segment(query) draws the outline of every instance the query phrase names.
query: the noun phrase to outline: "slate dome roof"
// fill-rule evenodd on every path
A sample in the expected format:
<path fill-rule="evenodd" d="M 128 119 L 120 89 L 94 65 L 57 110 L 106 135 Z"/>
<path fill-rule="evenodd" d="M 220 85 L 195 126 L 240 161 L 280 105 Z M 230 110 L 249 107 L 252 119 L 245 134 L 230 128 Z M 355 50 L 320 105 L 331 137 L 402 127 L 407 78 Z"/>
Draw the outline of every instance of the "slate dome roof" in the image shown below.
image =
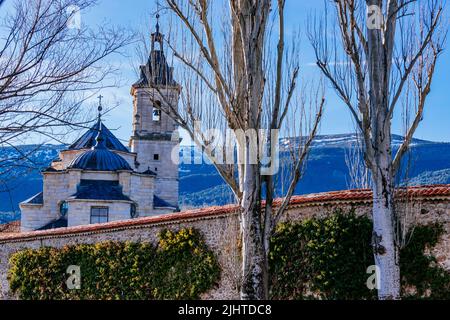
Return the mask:
<path fill-rule="evenodd" d="M 100 126 L 102 128 L 102 132 L 106 147 L 111 150 L 115 150 L 129 153 L 129 151 L 111 132 L 99 119 L 95 124 L 76 141 L 68 147 L 69 150 L 86 149 L 92 148 L 96 143 L 96 138 L 100 130 Z"/>
<path fill-rule="evenodd" d="M 109 171 L 128 170 L 133 171 L 129 164 L 124 158 L 108 149 L 106 145 L 103 128 L 103 125 L 100 121 L 98 134 L 96 138 L 96 145 L 90 150 L 86 151 L 82 153 L 73 160 L 68 167 L 72 169 L 78 169 L 100 171 Z"/>

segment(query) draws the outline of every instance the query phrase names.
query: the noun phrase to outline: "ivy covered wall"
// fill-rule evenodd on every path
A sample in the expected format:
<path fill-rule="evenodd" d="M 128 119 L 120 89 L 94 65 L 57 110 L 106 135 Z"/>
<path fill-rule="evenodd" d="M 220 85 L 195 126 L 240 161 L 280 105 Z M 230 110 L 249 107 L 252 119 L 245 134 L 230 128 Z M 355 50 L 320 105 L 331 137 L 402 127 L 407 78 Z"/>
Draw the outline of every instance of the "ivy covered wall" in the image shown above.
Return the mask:
<path fill-rule="evenodd" d="M 213 288 L 220 278 L 220 268 L 216 256 L 205 244 L 203 237 L 197 230 L 190 228 L 177 231 L 164 230 L 160 233 L 157 247 L 147 242 L 138 243 L 128 242 L 102 242 L 95 244 L 82 244 L 65 246 L 61 248 L 52 248 L 26 249 L 13 254 L 10 260 L 9 280 L 11 290 L 21 299 L 50 300 L 73 299 L 99 299 L 104 300 L 121 299 L 198 299 L 201 294 Z M 71 275 L 66 273 L 68 266 L 77 266 L 80 271 L 75 282 L 79 287 L 68 288 L 67 281 Z"/>
<path fill-rule="evenodd" d="M 287 222 L 279 225 L 272 240 L 272 251 L 270 257 L 271 281 L 271 295 L 273 299 L 376 299 L 376 290 L 370 290 L 367 285 L 367 281 L 371 273 L 367 273 L 367 268 L 375 264 L 371 247 L 372 221 L 366 216 L 356 216 L 354 212 L 346 213 L 338 210 L 333 214 L 324 218 L 312 218 L 299 222 Z M 406 244 L 402 249 L 400 253 L 403 298 L 420 299 L 450 299 L 450 273 L 438 264 L 436 258 L 430 251 L 441 240 L 444 230 L 441 224 L 430 224 L 426 225 L 411 226 L 406 238 Z"/>
<path fill-rule="evenodd" d="M 362 298 L 371 299 L 375 294 L 364 286 L 369 275 L 366 271 L 367 266 L 373 264 L 370 246 L 370 236 L 362 231 L 370 228 L 370 221 L 357 218 L 370 215 L 371 209 L 369 201 L 342 201 L 338 203 L 330 202 L 314 204 L 301 204 L 290 207 L 279 230 L 287 230 L 277 233 L 273 243 L 280 245 L 279 261 L 271 261 L 271 266 L 275 271 L 276 277 L 272 279 L 273 283 L 272 297 L 304 299 L 316 297 L 306 290 L 314 286 L 313 292 L 320 297 L 353 299 Z M 67 246 L 80 246 L 79 251 L 87 245 L 99 246 L 96 250 L 109 252 L 103 246 L 109 247 L 119 245 L 119 256 L 127 250 L 136 250 L 136 256 L 144 255 L 143 251 L 145 246 L 151 248 L 146 254 L 153 254 L 160 246 L 160 235 L 165 230 L 193 229 L 198 231 L 202 237 L 205 245 L 215 256 L 220 267 L 220 278 L 216 285 L 205 291 L 195 289 L 200 299 L 239 299 L 240 266 L 239 255 L 241 247 L 238 214 L 227 208 L 219 209 L 213 215 L 203 215 L 206 209 L 198 210 L 199 215 L 182 213 L 168 217 L 148 218 L 109 224 L 101 227 L 95 225 L 64 230 L 55 230 L 15 236 L 0 236 L 0 299 L 17 299 L 20 291 L 11 291 L 8 275 L 11 268 L 10 259 L 15 253 L 25 250 L 41 250 L 42 248 L 61 249 Z M 440 199 L 430 199 L 424 198 L 410 202 L 410 212 L 415 224 L 422 226 L 435 226 L 430 228 L 414 227 L 410 243 L 402 252 L 402 269 L 407 270 L 403 277 L 405 298 L 421 296 L 432 298 L 445 297 L 450 290 L 445 284 L 450 266 L 450 204 L 449 197 Z M 299 273 L 299 278 L 290 278 L 297 265 L 307 263 L 304 261 L 313 261 L 309 268 L 313 269 L 305 281 L 300 283 L 301 277 L 306 277 L 305 273 Z M 299 252 L 288 239 L 295 233 L 303 245 L 312 240 L 304 256 L 299 257 Z M 353 209 L 355 214 L 353 223 L 333 215 L 338 207 L 345 216 Z M 163 284 L 148 297 L 153 298 L 161 297 L 165 294 L 173 294 Z M 287 254 L 282 250 L 293 250 L 289 255 L 297 255 L 295 260 L 291 260 L 288 266 L 280 259 Z M 312 229 L 325 239 L 323 251 L 313 236 Z M 333 254 L 328 256 L 311 255 L 318 250 L 330 253 L 332 245 L 336 240 L 340 244 L 333 247 Z M 348 227 L 339 230 L 329 226 L 337 218 L 337 224 Z M 362 242 L 345 240 L 350 233 L 352 238 L 359 237 Z M 347 279 L 336 286 L 337 276 Z M 326 236 L 326 232 L 333 232 L 337 236 L 330 237 Z M 345 289 L 349 287 L 356 288 L 351 294 Z M 348 258 L 346 262 L 339 257 L 346 254 Z M 348 251 L 347 243 L 355 245 Z M 328 224 L 320 220 L 330 218 Z M 115 296 L 122 293 L 114 289 Z M 142 293 L 132 293 L 136 296 L 142 296 Z M 301 284 L 294 289 L 293 283 Z M 407 262 L 409 257 L 413 257 L 411 263 Z M 349 265 L 347 261 L 358 261 Z M 362 241 L 369 236 L 369 242 Z M 66 280 L 65 268 L 62 273 Z"/>

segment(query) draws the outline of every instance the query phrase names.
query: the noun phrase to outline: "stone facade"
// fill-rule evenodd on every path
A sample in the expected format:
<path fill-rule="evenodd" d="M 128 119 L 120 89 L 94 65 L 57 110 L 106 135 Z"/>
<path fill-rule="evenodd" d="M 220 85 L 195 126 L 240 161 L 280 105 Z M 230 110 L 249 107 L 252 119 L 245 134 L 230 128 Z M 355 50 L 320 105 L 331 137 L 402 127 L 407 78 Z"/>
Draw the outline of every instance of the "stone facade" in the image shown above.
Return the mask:
<path fill-rule="evenodd" d="M 165 228 L 176 229 L 191 227 L 198 229 L 204 236 L 206 243 L 216 254 L 222 269 L 222 274 L 218 286 L 203 295 L 202 299 L 239 299 L 238 289 L 240 270 L 240 250 L 239 219 L 236 206 L 225 206 L 200 209 L 153 217 L 149 217 L 132 220 L 95 225 L 80 226 L 66 229 L 58 229 L 27 233 L 11 234 L 0 236 L 0 299 L 14 299 L 9 290 L 7 274 L 9 268 L 8 261 L 11 254 L 25 248 L 36 248 L 47 246 L 59 248 L 67 244 L 86 243 L 93 243 L 110 240 L 121 241 L 146 241 L 155 243 L 159 232 Z M 446 232 L 437 246 L 433 249 L 433 253 L 444 268 L 450 270 L 450 186 L 413 188 L 412 192 L 413 196 L 398 203 L 398 211 L 403 213 L 408 224 L 426 224 L 438 222 L 443 224 Z M 361 215 L 370 215 L 371 209 L 370 191 L 355 192 L 349 191 L 345 192 L 329 193 L 293 197 L 290 205 L 283 218 L 286 221 L 298 221 L 306 218 L 327 216 L 339 208 L 345 212 L 352 210 Z"/>
<path fill-rule="evenodd" d="M 91 207 L 108 207 L 108 221 L 118 221 L 123 220 L 130 219 L 130 203 L 125 201 L 122 202 L 118 201 L 101 201 L 97 200 L 93 201 L 85 200 L 71 200 L 69 206 L 69 212 L 76 212 L 76 214 L 71 214 L 68 220 L 68 227 L 90 224 L 90 211 Z"/>
<path fill-rule="evenodd" d="M 157 174 L 157 181 L 155 191 L 155 195 L 175 206 L 178 205 L 179 176 L 178 173 L 178 162 L 174 161 L 178 157 L 180 141 L 176 123 L 165 111 L 169 109 L 168 105 L 177 106 L 179 95 L 179 86 L 174 86 L 170 87 L 164 86 L 157 86 L 151 83 L 147 85 L 132 88 L 131 93 L 133 96 L 133 134 L 130 140 L 131 151 L 137 154 L 137 165 L 139 169 L 144 170 L 149 169 L 153 171 Z"/>
<path fill-rule="evenodd" d="M 43 199 L 45 199 L 41 205 L 26 201 L 20 204 L 22 214 L 21 217 L 21 229 L 24 231 L 28 231 L 35 230 L 42 227 L 51 221 L 56 220 L 59 216 L 59 202 L 67 198 L 76 191 L 76 184 L 79 179 L 79 171 L 75 171 L 67 174 L 63 172 L 55 172 L 43 173 Z"/>
<path fill-rule="evenodd" d="M 159 26 L 157 23 L 155 32 L 151 34 L 151 49 L 149 57 L 145 65 L 140 65 L 140 79 L 132 85 L 131 92 L 133 99 L 133 134 L 130 140 L 131 151 L 137 154 L 136 164 L 140 170 L 150 169 L 158 174 L 154 192 L 156 196 L 172 206 L 178 208 L 178 192 L 179 188 L 178 165 L 178 157 L 180 141 L 176 123 L 173 119 L 174 112 L 178 107 L 178 101 L 182 87 L 173 79 L 173 68 L 168 65 L 164 52 L 164 36 L 159 30 Z"/>
<path fill-rule="evenodd" d="M 90 223 L 90 211 L 92 207 L 107 207 L 109 212 L 108 217 L 108 221 L 122 220 L 131 218 L 130 213 L 132 205 L 136 206 L 137 215 L 142 217 L 171 212 L 174 209 L 168 209 L 154 208 L 153 203 L 155 180 L 155 176 L 126 171 L 107 172 L 72 169 L 68 169 L 56 172 L 44 172 L 43 204 L 36 204 L 32 202 L 27 202 L 21 203 L 22 218 L 21 219 L 21 229 L 23 232 L 36 230 L 61 217 L 61 212 L 60 207 L 62 202 L 66 202 L 68 212 L 66 217 L 68 226 L 75 226 Z M 78 199 L 71 196 L 77 193 L 77 187 L 82 180 L 89 181 L 117 181 L 121 187 L 123 195 L 129 198 L 129 200 L 85 199 Z"/>
<path fill-rule="evenodd" d="M 131 93 L 133 97 L 133 131 L 130 141 L 131 152 L 101 123 L 101 98 L 99 108 L 99 115 L 97 123 L 66 150 L 61 151 L 59 155 L 43 173 L 43 192 L 21 203 L 21 228 L 23 232 L 65 226 L 75 226 L 90 223 L 90 209 L 96 207 L 106 207 L 108 211 L 108 221 L 130 219 L 132 214 L 142 217 L 178 211 L 178 198 L 179 186 L 178 167 L 179 137 L 176 123 L 171 117 L 170 107 L 177 108 L 181 88 L 173 79 L 173 69 L 169 67 L 163 53 L 163 35 L 158 31 L 152 34 L 152 48 L 147 64 L 141 67 L 141 79 L 132 86 Z M 160 45 L 156 51 L 155 43 Z"/>
<path fill-rule="evenodd" d="M 172 152 L 178 152 L 179 148 L 179 142 L 169 141 L 162 141 L 144 140 L 139 138 L 133 137 L 131 143 L 132 150 L 138 154 L 137 160 L 140 168 L 148 168 L 156 173 L 155 194 L 176 207 L 178 206 L 179 183 L 178 168 L 178 164 L 171 160 Z M 154 155 L 158 155 L 158 160 L 153 160 Z"/>

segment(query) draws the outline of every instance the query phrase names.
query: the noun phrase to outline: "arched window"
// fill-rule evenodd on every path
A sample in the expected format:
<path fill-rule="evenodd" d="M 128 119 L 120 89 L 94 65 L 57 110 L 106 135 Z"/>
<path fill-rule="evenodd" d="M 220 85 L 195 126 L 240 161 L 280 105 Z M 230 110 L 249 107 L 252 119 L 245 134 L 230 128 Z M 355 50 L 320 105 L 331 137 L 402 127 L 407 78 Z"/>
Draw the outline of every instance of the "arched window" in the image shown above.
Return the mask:
<path fill-rule="evenodd" d="M 65 201 L 64 201 L 60 203 L 60 207 L 59 208 L 61 217 L 67 217 L 68 211 L 68 203 Z"/>
<path fill-rule="evenodd" d="M 135 204 L 134 203 L 130 205 L 130 217 L 133 219 L 138 217 L 137 212 L 137 208 Z"/>

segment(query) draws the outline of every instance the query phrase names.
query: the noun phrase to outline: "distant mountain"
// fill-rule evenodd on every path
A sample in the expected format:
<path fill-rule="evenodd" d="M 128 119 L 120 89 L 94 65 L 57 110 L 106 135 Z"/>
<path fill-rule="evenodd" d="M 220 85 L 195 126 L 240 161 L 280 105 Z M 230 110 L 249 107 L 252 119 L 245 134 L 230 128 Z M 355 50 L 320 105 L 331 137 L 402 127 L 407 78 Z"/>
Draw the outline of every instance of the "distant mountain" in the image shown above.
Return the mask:
<path fill-rule="evenodd" d="M 16 147 L 8 147 L 0 148 L 0 176 L 2 183 L 0 185 L 0 223 L 18 219 L 20 216 L 18 209 L 18 204 L 22 201 L 27 199 L 42 190 L 42 177 L 39 171 L 48 166 L 52 160 L 58 156 L 58 152 L 66 147 L 63 145 L 25 145 Z"/>
<path fill-rule="evenodd" d="M 430 171 L 426 171 L 409 180 L 408 183 L 410 185 L 418 185 L 439 184 L 449 184 L 450 182 L 450 169 L 442 169 L 444 170 Z"/>
<path fill-rule="evenodd" d="M 0 149 L 1 164 L 0 169 L 1 177 L 7 184 L 9 191 L 5 191 L 5 185 L 0 185 L 0 209 L 0 223 L 18 218 L 18 203 L 42 190 L 42 178 L 39 170 L 47 167 L 52 160 L 57 157 L 59 151 L 66 147 L 62 145 L 45 145 L 40 147 L 32 145 L 18 147 L 21 153 L 30 154 L 27 160 L 17 161 L 17 150 L 11 147 Z M 352 134 L 341 134 L 339 135 L 327 135 L 317 136 L 308 159 L 303 177 L 295 190 L 295 194 L 303 194 L 348 189 L 350 179 L 348 170 L 345 160 L 345 156 L 349 149 L 355 147 L 356 135 Z M 232 202 L 234 197 L 213 166 L 202 161 L 201 164 L 189 163 L 180 163 L 180 205 L 184 208 L 200 206 L 221 205 Z M 450 184 L 450 143 L 435 142 L 413 139 L 411 146 L 411 155 L 407 162 L 408 184 L 412 185 L 435 184 Z M 280 145 L 281 157 L 287 159 L 289 146 L 295 145 L 300 138 L 281 138 Z M 195 148 L 183 146 L 181 151 L 184 155 L 191 154 L 198 159 L 201 155 Z M 399 146 L 402 140 L 401 136 L 393 135 L 393 142 L 394 151 Z M 8 162 L 16 166 L 5 174 L 6 168 L 4 164 Z M 282 195 L 283 183 L 277 183 L 277 193 Z M 285 175 L 290 172 L 284 170 L 280 170 Z"/>
<path fill-rule="evenodd" d="M 350 180 L 349 171 L 345 161 L 346 154 L 350 154 L 348 149 L 356 147 L 357 138 L 356 134 L 341 134 L 337 135 L 322 135 L 316 137 L 306 164 L 303 177 L 295 190 L 295 194 L 304 194 L 348 189 Z M 407 173 L 409 185 L 439 184 L 450 184 L 450 143 L 427 141 L 413 138 L 411 145 L 411 151 L 405 159 L 402 170 Z M 181 164 L 180 169 L 180 193 L 181 205 L 186 207 L 210 205 L 222 205 L 232 201 L 232 194 L 220 177 L 212 165 Z M 288 151 L 291 146 L 296 146 L 301 138 L 280 138 L 280 150 L 282 154 L 281 158 L 289 159 Z M 392 135 L 392 144 L 395 152 L 403 141 L 403 137 L 396 135 Z M 287 185 L 278 182 L 276 193 L 282 195 Z M 183 152 L 194 152 L 192 147 L 184 147 Z M 286 175 L 286 170 L 280 170 Z M 199 152 L 195 151 L 197 158 Z"/>
<path fill-rule="evenodd" d="M 0 212 L 0 224 L 9 223 L 7 222 L 14 221 L 20 219 L 20 212 Z"/>

